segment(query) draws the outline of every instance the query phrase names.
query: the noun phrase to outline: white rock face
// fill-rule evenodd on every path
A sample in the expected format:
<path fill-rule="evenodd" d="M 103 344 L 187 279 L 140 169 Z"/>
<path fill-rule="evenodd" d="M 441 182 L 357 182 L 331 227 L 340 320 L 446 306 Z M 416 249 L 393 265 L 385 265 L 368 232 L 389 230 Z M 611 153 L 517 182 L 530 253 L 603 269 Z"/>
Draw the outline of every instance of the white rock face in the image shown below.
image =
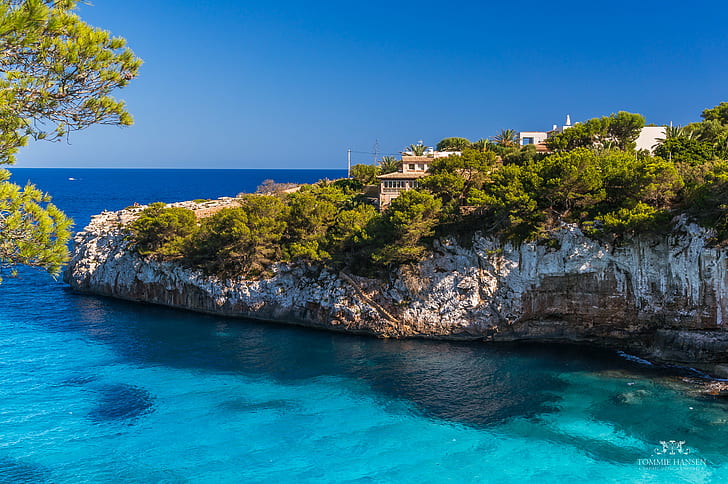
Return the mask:
<path fill-rule="evenodd" d="M 420 337 L 500 340 L 581 341 L 629 349 L 644 356 L 698 366 L 718 374 L 728 373 L 728 334 L 725 323 L 728 316 L 728 251 L 708 246 L 709 233 L 695 224 L 679 221 L 676 229 L 667 237 L 639 237 L 616 246 L 585 237 L 577 227 L 566 225 L 554 232 L 550 246 L 529 243 L 518 246 L 477 235 L 468 249 L 448 239 L 436 242 L 432 256 L 415 266 L 402 268 L 386 282 L 337 273 L 324 268 L 299 264 L 275 266 L 274 276 L 266 280 L 218 279 L 172 262 L 161 262 L 142 257 L 130 249 L 121 225 L 136 216 L 128 211 L 97 215 L 84 230 L 76 235 L 73 255 L 64 279 L 76 290 L 230 316 L 247 317 L 390 337 Z"/>

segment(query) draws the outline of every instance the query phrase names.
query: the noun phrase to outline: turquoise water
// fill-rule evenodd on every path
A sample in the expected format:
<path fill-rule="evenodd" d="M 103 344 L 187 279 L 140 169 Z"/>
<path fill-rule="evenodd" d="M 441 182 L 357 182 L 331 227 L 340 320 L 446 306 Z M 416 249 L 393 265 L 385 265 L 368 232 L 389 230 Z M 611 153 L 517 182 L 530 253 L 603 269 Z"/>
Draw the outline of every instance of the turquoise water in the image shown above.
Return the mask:
<path fill-rule="evenodd" d="M 0 285 L 4 310 L 0 313 L 0 482 L 555 482 L 728 482 L 728 405 L 718 400 L 689 396 L 676 371 L 638 364 L 606 351 L 573 347 L 380 340 L 242 320 L 232 320 L 75 294 L 43 274 L 27 270 Z M 20 173 L 57 195 L 56 201 L 83 224 L 97 208 L 120 208 L 130 201 L 147 201 L 162 179 L 130 173 L 99 176 L 106 185 L 87 174 L 83 186 L 68 184 L 64 171 L 24 170 Z M 159 173 L 172 196 L 176 186 L 181 198 L 191 198 L 184 189 L 214 192 L 214 188 L 199 185 L 199 173 Z M 264 177 L 285 181 L 282 174 L 247 173 L 237 191 L 250 190 Z M 683 453 L 667 457 L 654 451 L 668 440 L 684 441 Z M 653 459 L 694 459 L 667 466 Z"/>

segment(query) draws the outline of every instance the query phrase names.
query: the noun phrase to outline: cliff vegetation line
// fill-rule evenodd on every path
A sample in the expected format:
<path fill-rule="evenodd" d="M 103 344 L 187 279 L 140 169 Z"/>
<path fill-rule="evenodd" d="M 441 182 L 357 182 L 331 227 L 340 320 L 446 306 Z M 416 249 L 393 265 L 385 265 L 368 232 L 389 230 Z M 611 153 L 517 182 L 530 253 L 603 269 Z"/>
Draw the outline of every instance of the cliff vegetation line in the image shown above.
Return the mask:
<path fill-rule="evenodd" d="M 418 189 L 405 191 L 380 213 L 364 196 L 364 186 L 375 181 L 378 174 L 392 169 L 392 159 L 384 159 L 380 165 L 356 165 L 353 170 L 353 178 L 306 185 L 294 193 L 268 185 L 255 194 L 239 195 L 238 206 L 226 208 L 199 220 L 191 210 L 153 203 L 128 227 L 138 252 L 164 259 L 176 259 L 212 274 L 262 276 L 273 263 L 298 260 L 320 262 L 370 275 L 395 266 L 421 260 L 435 235 L 471 235 L 476 231 L 518 241 L 540 239 L 549 242 L 548 233 L 565 222 L 578 224 L 584 232 L 596 237 L 613 239 L 640 232 L 671 230 L 671 219 L 683 212 L 705 227 L 715 228 L 715 244 L 728 239 L 728 102 L 702 112 L 703 121 L 683 127 L 669 127 L 653 153 L 635 150 L 635 140 L 644 124 L 643 116 L 624 112 L 586 121 L 548 139 L 551 153 L 538 153 L 534 146 L 519 147 L 506 129 L 492 142 L 484 139 L 472 144 L 464 138 L 445 138 L 437 147 L 453 144 L 462 154 L 433 160 Z"/>

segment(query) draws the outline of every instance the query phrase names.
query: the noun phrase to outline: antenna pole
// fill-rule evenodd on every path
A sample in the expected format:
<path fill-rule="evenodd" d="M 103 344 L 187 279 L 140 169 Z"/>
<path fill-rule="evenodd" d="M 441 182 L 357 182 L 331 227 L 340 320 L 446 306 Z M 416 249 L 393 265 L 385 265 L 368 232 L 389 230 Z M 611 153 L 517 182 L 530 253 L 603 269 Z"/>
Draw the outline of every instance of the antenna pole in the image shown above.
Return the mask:
<path fill-rule="evenodd" d="M 348 149 L 347 152 L 347 178 L 350 178 L 351 176 L 351 149 Z"/>

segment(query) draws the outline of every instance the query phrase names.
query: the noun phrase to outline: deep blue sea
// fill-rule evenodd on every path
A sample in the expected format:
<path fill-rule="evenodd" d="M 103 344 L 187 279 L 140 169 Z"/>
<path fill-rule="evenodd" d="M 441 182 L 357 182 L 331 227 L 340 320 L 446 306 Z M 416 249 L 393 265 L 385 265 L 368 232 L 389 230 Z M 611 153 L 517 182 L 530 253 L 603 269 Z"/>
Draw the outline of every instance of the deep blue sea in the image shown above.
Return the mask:
<path fill-rule="evenodd" d="M 62 283 L 34 270 L 22 270 L 17 278 L 6 278 L 0 287 L 0 482 L 57 483 L 396 482 L 427 483 L 452 482 L 536 483 L 605 482 L 625 483 L 728 482 L 728 402 L 689 395 L 678 370 L 653 367 L 604 350 L 556 345 L 506 345 L 374 339 L 243 320 L 228 319 L 71 293 Z M 142 203 L 228 196 L 255 189 L 262 180 L 306 182 L 341 176 L 342 171 L 15 169 L 15 182 L 31 181 L 54 195 L 55 202 L 76 220 L 79 231 L 94 213 Z"/>

